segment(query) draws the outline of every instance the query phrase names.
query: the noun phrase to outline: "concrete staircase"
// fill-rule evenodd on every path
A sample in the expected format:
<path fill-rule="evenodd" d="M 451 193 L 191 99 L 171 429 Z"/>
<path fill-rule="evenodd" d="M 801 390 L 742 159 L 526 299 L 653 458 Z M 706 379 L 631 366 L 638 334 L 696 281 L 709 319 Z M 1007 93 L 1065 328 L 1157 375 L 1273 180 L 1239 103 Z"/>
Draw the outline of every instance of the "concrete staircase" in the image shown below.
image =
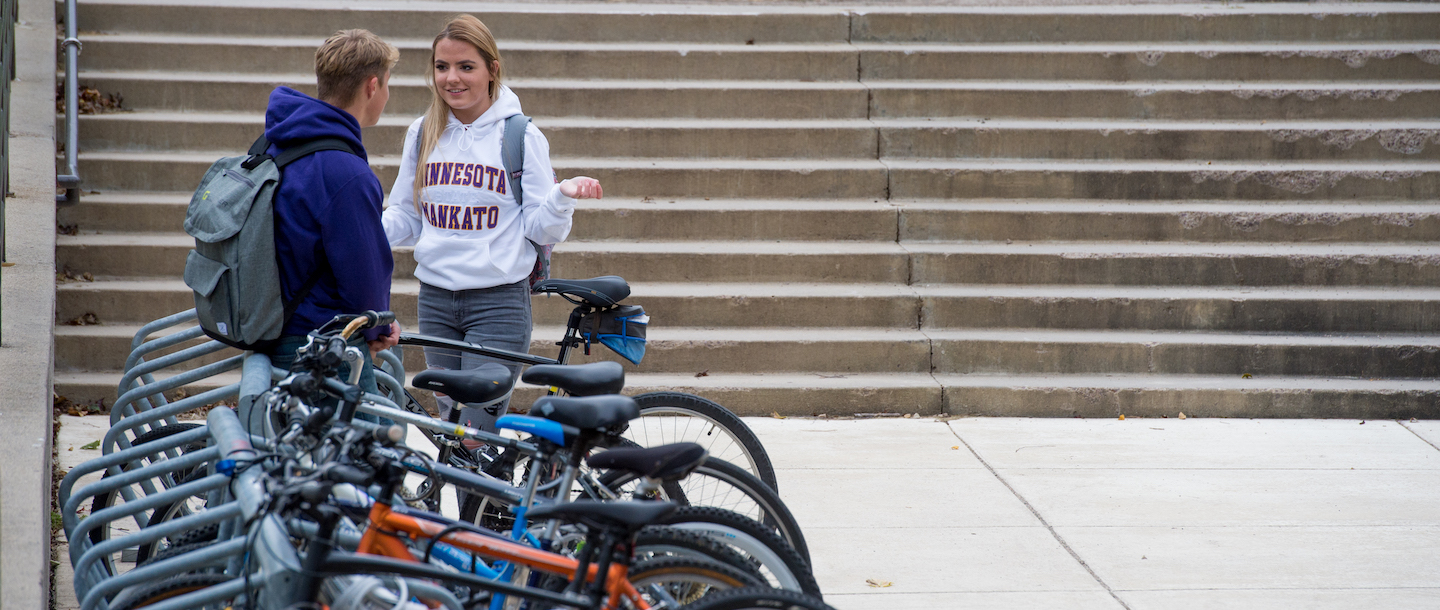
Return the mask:
<path fill-rule="evenodd" d="M 142 323 L 192 306 L 180 276 L 190 239 L 179 230 L 190 192 L 211 160 L 243 150 L 260 131 L 266 94 L 278 83 L 313 92 L 312 51 L 331 30 L 368 27 L 403 49 L 385 119 L 365 135 L 373 166 L 389 191 L 406 125 L 423 110 L 429 39 L 448 15 L 462 9 L 479 15 L 499 37 L 509 83 L 547 134 L 558 173 L 599 177 L 608 198 L 580 205 L 571 239 L 556 251 L 557 276 L 624 275 L 653 319 L 648 356 L 629 378 L 632 389 L 688 389 L 748 414 L 895 412 L 1052 416 L 1151 415 L 1317 417 L 1437 417 L 1440 306 L 1440 6 L 1423 4 L 1297 4 L 958 8 L 671 5 L 324 4 L 81 0 L 82 83 L 122 96 L 128 112 L 83 117 L 81 171 L 92 194 L 60 215 L 80 233 L 59 238 L 59 266 L 96 279 L 59 285 L 59 322 L 94 312 L 102 324 L 57 330 L 56 391 L 77 400 L 110 399 L 131 335 Z M 536 353 L 552 354 L 569 306 L 559 299 L 536 299 Z M 417 289 L 410 252 L 398 251 L 393 306 L 412 329 Z"/>

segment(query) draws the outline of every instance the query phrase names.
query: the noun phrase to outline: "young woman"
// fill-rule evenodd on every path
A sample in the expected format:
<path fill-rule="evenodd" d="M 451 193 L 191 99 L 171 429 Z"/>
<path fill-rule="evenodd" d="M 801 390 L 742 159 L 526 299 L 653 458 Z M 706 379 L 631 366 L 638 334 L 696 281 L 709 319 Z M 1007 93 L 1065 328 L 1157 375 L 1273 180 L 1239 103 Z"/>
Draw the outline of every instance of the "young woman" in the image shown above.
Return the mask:
<path fill-rule="evenodd" d="M 600 182 L 584 176 L 555 183 L 547 140 L 532 123 L 524 134 L 523 205 L 517 204 L 501 156 L 505 118 L 522 113 L 519 100 L 510 89 L 501 85 L 502 66 L 495 41 L 485 24 L 471 15 L 461 15 L 448 22 L 433 42 L 429 83 L 434 93 L 429 110 L 407 131 L 399 173 L 382 220 L 391 247 L 413 245 L 420 288 L 418 311 L 420 333 L 527 353 L 532 329 L 529 278 L 537 259 L 535 246 L 559 243 L 569 235 L 576 199 L 602 197 Z M 457 369 L 476 367 L 487 359 L 426 349 L 427 365 L 432 368 Z M 461 423 L 490 430 L 506 407 L 504 403 L 483 409 L 462 408 Z M 441 398 L 442 417 L 449 414 L 450 400 Z M 519 364 L 502 362 L 518 374 Z"/>

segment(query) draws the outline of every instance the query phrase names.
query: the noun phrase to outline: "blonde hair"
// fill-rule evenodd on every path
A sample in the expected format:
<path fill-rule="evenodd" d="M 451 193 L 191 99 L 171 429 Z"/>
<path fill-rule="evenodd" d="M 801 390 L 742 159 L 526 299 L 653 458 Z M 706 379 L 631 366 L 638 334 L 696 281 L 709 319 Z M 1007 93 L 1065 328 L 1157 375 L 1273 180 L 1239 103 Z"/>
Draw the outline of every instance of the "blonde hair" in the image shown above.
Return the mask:
<path fill-rule="evenodd" d="M 338 107 L 349 106 L 358 94 L 360 87 L 372 77 L 383 79 L 385 75 L 399 60 L 399 50 L 368 30 L 360 29 L 340 30 L 327 39 L 314 54 L 319 98 Z"/>
<path fill-rule="evenodd" d="M 417 150 L 415 178 L 413 182 L 413 200 L 417 211 L 423 216 L 420 199 L 423 180 L 422 167 L 437 145 L 440 136 L 447 125 L 450 108 L 441 94 L 434 80 L 435 49 L 442 40 L 455 40 L 469 44 L 477 49 L 485 68 L 492 77 L 488 93 L 492 103 L 498 99 L 502 77 L 502 66 L 497 45 L 493 36 L 487 26 L 477 18 L 468 14 L 461 14 L 451 19 L 433 40 L 429 66 L 425 78 L 432 91 L 432 101 L 424 117 Z"/>

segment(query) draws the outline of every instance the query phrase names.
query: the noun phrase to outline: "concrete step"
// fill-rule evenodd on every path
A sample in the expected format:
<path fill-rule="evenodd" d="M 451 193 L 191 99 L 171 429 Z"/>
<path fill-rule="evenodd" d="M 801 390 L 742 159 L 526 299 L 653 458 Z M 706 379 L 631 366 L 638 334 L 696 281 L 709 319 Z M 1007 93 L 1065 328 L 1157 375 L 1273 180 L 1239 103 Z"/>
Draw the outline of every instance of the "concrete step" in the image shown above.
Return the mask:
<path fill-rule="evenodd" d="M 791 44 L 503 41 L 499 42 L 506 78 L 686 80 L 699 77 L 723 80 L 795 80 L 799 81 L 1008 79 L 1021 74 L 1030 79 L 1087 80 L 1416 80 L 1440 76 L 1440 46 L 1432 43 L 1362 42 L 1169 43 L 963 44 L 825 43 Z M 157 71 L 195 72 L 222 65 L 241 72 L 306 72 L 314 69 L 314 53 L 325 37 L 256 37 L 94 33 L 81 37 L 89 52 L 81 56 L 82 70 L 126 70 L 141 64 Z M 402 54 L 393 74 L 422 75 L 429 71 L 430 38 L 391 39 Z M 233 62 L 234 57 L 247 57 L 246 63 Z"/>
<path fill-rule="evenodd" d="M 595 346 L 589 357 L 576 350 L 571 363 L 611 360 L 625 365 L 629 374 L 740 374 L 750 372 L 852 374 L 886 373 L 1005 374 L 1085 374 L 1089 373 L 1214 375 L 1325 376 L 1361 378 L 1428 378 L 1440 363 L 1440 334 L 1328 334 L 1118 331 L 1114 330 L 967 329 L 898 330 L 867 328 L 808 329 L 714 329 L 656 326 L 649 333 L 646 356 L 640 365 L 629 364 L 604 347 Z M 138 325 L 56 327 L 56 371 L 69 372 L 121 370 Z M 530 353 L 555 358 L 563 326 L 536 327 Z M 410 375 L 425 369 L 424 355 L 419 348 L 405 348 L 405 363 Z M 234 355 L 235 350 L 225 350 L 166 369 L 186 370 Z M 151 353 L 148 361 L 181 349 L 176 347 Z M 414 332 L 414 320 L 401 320 L 408 332 Z"/>
<path fill-rule="evenodd" d="M 1319 41 L 1430 40 L 1440 26 L 1440 12 L 1426 3 L 1354 3 L 1294 4 L 1290 3 L 1061 6 L 866 6 L 862 11 L 843 6 L 791 6 L 687 4 L 643 5 L 558 3 L 525 5 L 468 5 L 463 7 L 484 20 L 500 40 L 747 42 L 918 42 Z M 106 32 L 167 32 L 198 35 L 321 36 L 343 27 L 365 27 L 386 38 L 430 38 L 457 8 L 444 2 L 397 7 L 392 3 L 369 0 L 341 3 L 307 3 L 303 6 L 278 0 L 201 2 L 106 1 L 86 2 L 79 9 L 80 23 L 104 23 Z M 264 19 L 256 19 L 256 9 L 263 9 Z"/>
<path fill-rule="evenodd" d="M 557 277 L 591 277 L 617 274 L 633 282 L 741 282 L 761 279 L 768 281 L 883 283 L 907 283 L 912 259 L 904 247 L 893 242 L 840 242 L 704 241 L 700 242 L 622 241 L 589 242 L 567 241 L 556 248 L 551 272 Z M 187 253 L 194 247 L 194 239 L 182 233 L 140 234 L 105 233 L 58 237 L 57 242 L 57 267 L 78 273 L 90 273 L 96 277 L 182 277 Z M 395 280 L 411 280 L 416 266 L 411 247 L 395 249 Z"/>
<path fill-rule="evenodd" d="M 106 33 L 167 33 L 191 35 L 322 37 L 342 28 L 366 28 L 386 38 L 431 40 L 446 21 L 458 11 L 467 11 L 483 20 L 499 40 L 586 42 L 654 42 L 763 43 L 843 42 L 849 39 L 850 16 L 845 9 L 796 7 L 672 5 L 477 4 L 459 5 L 444 2 L 405 6 L 371 0 L 351 2 L 307 2 L 302 6 L 278 0 L 198 2 L 105 1 L 84 3 L 79 9 L 79 23 L 103 24 Z"/>
<path fill-rule="evenodd" d="M 1431 160 L 1440 159 L 1440 121 L 1290 121 L 1286 120 L 1216 121 L 959 118 L 946 120 L 878 120 L 870 122 L 879 129 L 881 158 L 1093 159 L 1178 160 Z"/>
<path fill-rule="evenodd" d="M 923 303 L 922 328 L 1012 328 L 1190 330 L 1249 332 L 1429 332 L 1433 325 L 1431 309 L 1440 292 L 1429 288 L 1292 287 L 1094 286 L 936 285 L 915 287 Z"/>
<path fill-rule="evenodd" d="M 1321 84 L 1296 81 L 1159 81 L 1137 82 L 1000 80 L 984 81 L 939 81 L 871 80 L 864 83 L 870 92 L 870 118 L 1008 117 L 1029 118 L 1102 118 L 1190 120 L 1343 119 L 1366 120 L 1429 118 L 1428 109 L 1440 101 L 1440 84 L 1422 80 L 1398 82 L 1339 81 Z"/>
<path fill-rule="evenodd" d="M 931 284 L 1073 284 L 1231 286 L 1440 286 L 1440 247 L 1417 244 L 1200 244 L 1109 242 L 938 243 L 934 242 L 669 242 L 645 241 L 566 242 L 556 247 L 553 272 L 557 277 L 590 277 L 614 273 L 634 282 L 809 282 Z M 181 276 L 194 239 L 184 234 L 125 234 L 109 233 L 58 237 L 57 267 L 104 278 Z M 410 247 L 395 250 L 395 280 L 411 280 L 416 266 Z"/>
<path fill-rule="evenodd" d="M 862 118 L 868 116 L 866 87 L 855 81 L 812 82 L 751 80 L 707 80 L 685 81 L 647 80 L 569 80 L 516 78 L 504 82 L 518 94 L 528 115 L 540 117 L 827 119 Z M 80 71 L 79 80 L 103 93 L 122 95 L 124 109 L 217 112 L 241 111 L 250 113 L 265 108 L 270 91 L 282 84 L 314 96 L 316 92 L 313 73 L 263 74 L 204 72 Z M 433 96 L 421 77 L 397 75 L 390 80 L 390 95 L 386 110 L 392 114 L 417 117 L 426 110 Z"/>
<path fill-rule="evenodd" d="M 1440 10 L 1430 3 L 1365 3 L 1333 3 L 1165 4 L 1144 5 L 1046 6 L 900 7 L 870 8 L 853 16 L 850 40 L 857 42 L 1012 42 L 1035 43 L 1216 41 L 1235 42 L 1425 41 L 1440 27 Z"/>
<path fill-rule="evenodd" d="M 655 391 L 679 391 L 693 393 L 716 401 L 742 416 L 807 416 L 824 413 L 835 416 L 865 413 L 909 411 L 929 415 L 942 414 L 942 387 L 927 373 L 903 374 L 829 374 L 804 373 L 761 375 L 709 375 L 697 378 L 692 374 L 627 374 L 625 394 L 636 394 Z M 81 404 L 92 404 L 104 399 L 106 406 L 114 403 L 116 386 L 120 377 L 118 373 L 89 372 L 85 373 L 56 373 L 55 392 Z M 522 384 L 516 388 L 511 408 L 524 410 L 545 392 L 544 388 Z M 188 385 L 197 392 L 239 381 L 239 375 L 225 374 Z M 417 399 L 428 400 L 422 392 Z"/>
<path fill-rule="evenodd" d="M 1231 80 L 1246 81 L 1285 81 L 1412 80 L 1433 79 L 1440 71 L 1440 46 L 1430 42 L 1405 43 L 1396 41 L 1303 43 L 1274 41 L 1239 43 L 1224 41 L 1183 42 L 1013 43 L 923 44 L 859 42 L 861 80 L 1001 80 L 1019 77 L 1036 80 L 1155 81 Z"/>
<path fill-rule="evenodd" d="M 723 198 L 751 197 L 833 199 L 886 199 L 886 169 L 878 160 L 852 159 L 800 160 L 710 160 L 642 158 L 552 158 L 552 166 L 561 179 L 582 175 L 600 180 L 609 196 L 667 198 L 704 196 Z M 213 161 L 230 153 L 217 151 L 176 153 L 148 152 L 82 152 L 79 156 L 84 189 L 116 190 L 182 191 L 196 187 Z M 388 195 L 398 170 L 399 156 L 370 156 L 370 164 Z"/>
<path fill-rule="evenodd" d="M 815 201 L 760 199 L 639 199 L 607 196 L 604 200 L 591 200 L 577 208 L 570 241 L 639 240 L 663 236 L 667 239 L 694 241 L 756 240 L 815 241 L 894 241 L 897 231 L 900 208 L 886 201 L 862 200 Z M 59 223 L 86 233 L 172 233 L 181 231 L 191 193 L 106 191 L 82 196 L 83 205 L 63 207 L 57 211 Z"/>
<path fill-rule="evenodd" d="M 733 328 L 720 330 L 714 329 L 658 326 L 648 333 L 647 351 L 641 365 L 630 364 L 603 346 L 593 345 L 589 356 L 577 350 L 569 362 L 578 363 L 608 360 L 622 363 L 629 373 L 734 373 L 760 370 L 793 373 L 823 371 L 834 373 L 928 373 L 931 369 L 931 340 L 921 331 L 870 328 L 814 329 Z M 56 368 L 67 372 L 121 370 L 130 351 L 131 339 L 139 327 L 134 325 L 61 326 L 56 329 Z M 540 326 L 534 330 L 530 353 L 553 358 L 559 353 L 555 343 L 565 334 L 563 326 Z M 404 348 L 406 369 L 412 374 L 426 369 L 425 358 L 420 348 Z M 233 356 L 235 350 L 226 350 L 176 366 L 174 370 L 186 370 Z M 415 320 L 401 320 L 407 332 L 416 332 Z M 155 351 L 155 355 L 173 353 L 175 349 Z"/>
<path fill-rule="evenodd" d="M 1411 244 L 1203 244 L 1112 242 L 1039 242 L 958 243 L 900 242 L 910 256 L 910 282 L 917 284 L 976 284 L 1200 286 L 1440 286 L 1440 248 Z"/>
<path fill-rule="evenodd" d="M 829 120 L 622 119 L 550 118 L 538 120 L 555 156 L 701 158 L 931 158 L 1203 159 L 1207 160 L 1274 159 L 1344 160 L 1440 158 L 1440 121 L 1213 121 L 960 118 L 947 119 Z M 151 111 L 81 116 L 81 151 L 244 151 L 264 129 L 262 114 Z M 388 116 L 365 133 L 367 152 L 373 155 L 399 155 L 412 117 Z"/>
<path fill-rule="evenodd" d="M 1440 336 L 1429 334 L 1332 334 L 1117 331 L 1113 330 L 975 329 L 925 330 L 933 346 L 934 371 L 949 374 L 1125 374 L 1295 376 L 1324 376 L 1358 378 L 1430 378 L 1440 360 Z"/>
<path fill-rule="evenodd" d="M 900 203 L 901 241 L 1006 240 L 1020 242 L 1108 240 L 1146 242 L 1245 242 L 1274 243 L 1301 242 L 1423 242 L 1440 240 L 1440 208 L 1428 204 L 1405 201 L 1379 201 L 1270 203 L 1210 201 L 1163 201 L 1151 203 L 1112 201 L 1062 200 L 1039 201 L 1019 199 L 1015 200 L 913 202 Z"/>
<path fill-rule="evenodd" d="M 1273 203 L 1210 201 L 1162 201 L 1151 203 L 1076 200 L 860 201 L 641 199 L 609 197 L 578 207 L 570 239 L 577 241 L 667 239 L 677 240 L 894 241 L 897 237 L 903 241 L 1055 241 L 1304 242 L 1413 242 L 1440 241 L 1440 208 L 1430 204 L 1401 201 L 1364 201 Z M 58 223 L 76 227 L 81 233 L 156 233 L 180 231 L 191 193 L 109 191 L 82 196 L 83 205 L 63 207 L 57 211 Z"/>
<path fill-rule="evenodd" d="M 654 318 L 672 326 L 718 327 L 816 327 L 843 327 L 917 328 L 920 302 L 912 289 L 898 284 L 829 284 L 767 283 L 726 284 L 669 283 L 647 284 L 632 283 L 632 303 L 643 305 Z M 57 320 L 62 323 L 93 311 L 104 324 L 139 324 L 194 307 L 192 292 L 178 279 L 150 280 L 120 280 L 70 283 L 57 285 Z M 538 298 L 534 301 L 536 325 L 563 324 L 573 306 L 559 298 Z M 398 281 L 393 284 L 391 308 L 404 319 L 414 319 L 418 281 Z"/>
<path fill-rule="evenodd" d="M 978 198 L 1012 199 L 1031 198 L 1045 199 L 1212 200 L 1419 200 L 1434 199 L 1440 192 L 1440 166 L 1428 161 L 1340 162 L 1281 161 L 1277 162 L 1215 161 L 1013 160 L 967 159 L 952 160 L 926 159 L 918 160 L 883 160 L 888 170 L 889 197 L 896 199 L 924 198 L 947 199 Z"/>
<path fill-rule="evenodd" d="M 582 175 L 598 178 L 611 196 L 665 198 L 706 196 L 714 198 L 909 199 L 1015 198 L 1180 199 L 1332 200 L 1339 199 L 1434 199 L 1440 194 L 1440 163 L 1425 160 L 1369 162 L 1141 161 L 1078 160 L 940 159 L 713 160 L 642 158 L 553 158 L 553 165 L 560 178 Z M 174 153 L 148 152 L 81 152 L 81 173 L 85 189 L 175 191 L 193 189 L 213 161 L 229 153 L 218 151 Z M 369 160 L 387 194 L 394 181 L 399 159 L 395 156 L 372 156 Z"/>
<path fill-rule="evenodd" d="M 698 78 L 733 80 L 852 81 L 858 76 L 859 50 L 845 43 L 777 44 L 747 45 L 743 43 L 537 42 L 503 40 L 499 42 L 505 78 L 686 80 Z M 136 34 L 94 34 L 82 37 L 88 53 L 82 55 L 81 70 L 125 70 L 142 65 L 157 71 L 199 72 L 225 65 L 239 72 L 268 73 L 302 73 L 314 71 L 314 53 L 324 40 L 324 35 L 288 38 Z M 429 68 L 432 38 L 389 40 L 401 50 L 400 61 L 392 70 L 392 75 L 425 75 Z M 245 57 L 243 64 L 232 61 L 235 57 Z"/>
<path fill-rule="evenodd" d="M 1194 417 L 1339 418 L 1384 419 L 1433 418 L 1440 414 L 1436 399 L 1440 396 L 1440 383 L 1430 380 L 1352 379 L 1306 377 L 1272 377 L 1137 375 L 1042 375 L 1030 376 L 936 375 L 935 380 L 944 386 L 945 413 L 991 416 L 1072 417 L 1177 417 L 1180 412 Z"/>
<path fill-rule="evenodd" d="M 915 412 L 925 415 L 949 414 L 1024 417 L 1176 417 L 1181 412 L 1193 417 L 1347 418 L 1380 419 L 1437 418 L 1440 382 L 1425 380 L 1359 380 L 1313 377 L 1266 377 L 1154 375 L 1038 375 L 810 374 L 692 375 L 638 374 L 627 376 L 626 394 L 665 390 L 689 392 L 714 400 L 743 416 L 846 416 L 856 414 Z M 113 402 L 118 373 L 56 373 L 55 392 L 79 403 Z M 512 404 L 523 409 L 544 392 L 540 387 L 520 386 Z M 196 392 L 239 380 L 232 373 L 193 384 Z"/>
<path fill-rule="evenodd" d="M 876 159 L 878 131 L 875 124 L 863 119 L 835 120 L 792 120 L 596 119 L 541 118 L 536 121 L 549 142 L 552 156 L 696 158 L 865 158 Z M 140 151 L 231 151 L 230 155 L 244 152 L 264 130 L 263 113 L 205 113 L 146 111 L 80 116 L 81 151 L 133 150 Z M 385 116 L 377 126 L 364 130 L 366 152 L 372 155 L 401 155 L 407 129 L 416 117 Z"/>
<path fill-rule="evenodd" d="M 539 117 L 820 119 L 981 117 L 1209 120 L 1265 120 L 1270 118 L 1341 120 L 1425 119 L 1440 98 L 1440 85 L 1428 80 L 1371 82 L 1357 81 L 1310 83 L 1295 81 L 1157 81 L 1137 82 L 1001 80 L 947 81 L 874 80 L 862 82 L 729 81 L 597 80 L 512 79 L 506 82 L 522 99 L 527 113 Z M 274 86 L 287 85 L 314 95 L 314 77 L 306 74 L 250 74 L 207 72 L 81 72 L 81 80 L 103 93 L 123 96 L 123 108 L 139 110 L 252 112 L 262 108 Z M 419 77 L 394 76 L 387 111 L 400 116 L 418 116 L 427 108 L 432 95 Z"/>
<path fill-rule="evenodd" d="M 632 283 L 632 302 L 643 305 L 660 326 L 727 328 L 733 327 L 1004 328 L 1195 330 L 1247 332 L 1431 332 L 1435 327 L 1433 302 L 1440 299 L 1440 289 L 1409 287 L 1063 286 L 748 283 Z M 193 307 L 192 293 L 180 280 L 111 280 L 57 285 L 57 320 L 61 323 L 93 312 L 103 324 L 140 324 Z M 418 283 L 399 280 L 393 284 L 391 308 L 404 319 L 413 319 Z M 536 299 L 535 320 L 539 325 L 563 323 L 571 307 L 561 299 Z"/>

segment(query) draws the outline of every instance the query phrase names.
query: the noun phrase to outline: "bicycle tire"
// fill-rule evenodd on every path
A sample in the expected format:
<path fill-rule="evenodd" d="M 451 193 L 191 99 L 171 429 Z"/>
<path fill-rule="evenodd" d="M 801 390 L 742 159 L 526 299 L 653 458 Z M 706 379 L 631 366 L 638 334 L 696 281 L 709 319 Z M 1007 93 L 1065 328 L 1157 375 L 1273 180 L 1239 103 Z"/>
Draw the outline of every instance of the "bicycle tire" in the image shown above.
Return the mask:
<path fill-rule="evenodd" d="M 730 511 L 713 507 L 686 506 L 657 521 L 654 525 L 666 525 L 707 533 L 719 540 L 746 552 L 741 543 L 758 545 L 773 555 L 769 561 L 750 552 L 754 559 L 759 560 L 765 570 L 769 571 L 776 582 L 769 584 L 822 597 L 808 562 L 780 536 L 754 520 Z M 746 540 L 740 540 L 738 536 L 745 536 Z"/>
<path fill-rule="evenodd" d="M 695 395 L 678 392 L 652 392 L 634 396 L 640 411 L 640 417 L 631 421 L 625 436 L 642 446 L 651 447 L 683 441 L 696 442 L 704 446 L 711 455 L 739 464 L 777 491 L 778 487 L 773 465 L 764 447 L 750 428 L 735 414 L 718 403 Z M 648 418 L 673 417 L 692 417 L 708 423 L 711 428 L 688 422 L 684 426 L 672 425 L 668 431 L 662 426 L 649 426 Z M 722 444 L 720 437 L 714 436 L 715 428 L 723 431 L 727 440 Z"/>
<path fill-rule="evenodd" d="M 706 535 L 666 526 L 650 526 L 642 529 L 636 536 L 633 546 L 633 554 L 637 561 L 666 556 L 677 556 L 698 557 L 713 560 L 748 573 L 763 583 L 764 577 L 757 562 L 737 551 L 733 548 Z"/>
<path fill-rule="evenodd" d="M 743 571 L 712 560 L 694 557 L 667 556 L 641 561 L 631 566 L 627 578 L 643 596 L 652 595 L 651 586 L 661 587 L 669 596 L 682 604 L 689 604 L 706 596 L 713 592 L 755 586 L 763 586 L 763 581 Z M 651 599 L 652 603 L 660 599 Z"/>
<path fill-rule="evenodd" d="M 202 424 L 186 422 L 162 426 L 140 435 L 131 442 L 132 447 L 140 446 L 201 427 Z M 90 515 L 115 505 L 116 500 L 122 496 L 118 489 L 96 495 L 91 501 Z M 90 530 L 89 537 L 93 544 L 99 544 L 109 539 L 111 525 Z M 135 549 L 137 564 L 148 558 L 154 544 L 145 544 Z M 180 483 L 189 480 L 197 473 L 203 474 L 205 467 L 201 466 L 191 470 L 177 473 Z M 183 453 L 205 448 L 203 441 L 175 448 Z M 113 555 L 99 562 L 112 575 L 116 573 Z M 169 509 L 174 505 L 166 505 L 147 511 L 147 520 L 157 514 L 163 514 L 162 509 Z M 122 472 L 130 470 L 133 466 L 127 463 L 120 466 Z M 100 480 L 112 475 L 107 469 Z M 148 463 L 155 463 L 155 459 L 148 459 Z"/>
<path fill-rule="evenodd" d="M 122 590 L 109 605 L 110 610 L 132 610 L 154 604 L 215 585 L 230 581 L 234 578 L 223 574 L 205 573 L 185 573 L 161 581 L 136 585 Z"/>
<path fill-rule="evenodd" d="M 800 527 L 794 516 L 775 491 L 740 466 L 714 457 L 709 457 L 687 477 L 679 481 L 665 483 L 662 487 L 666 499 L 689 506 L 712 506 L 733 511 L 772 527 L 809 563 L 810 557 L 808 547 Z M 637 478 L 632 472 L 610 471 L 600 478 L 600 482 L 616 492 Z"/>
<path fill-rule="evenodd" d="M 749 587 L 716 592 L 685 608 L 688 610 L 835 610 L 818 598 L 790 591 L 761 587 Z"/>

